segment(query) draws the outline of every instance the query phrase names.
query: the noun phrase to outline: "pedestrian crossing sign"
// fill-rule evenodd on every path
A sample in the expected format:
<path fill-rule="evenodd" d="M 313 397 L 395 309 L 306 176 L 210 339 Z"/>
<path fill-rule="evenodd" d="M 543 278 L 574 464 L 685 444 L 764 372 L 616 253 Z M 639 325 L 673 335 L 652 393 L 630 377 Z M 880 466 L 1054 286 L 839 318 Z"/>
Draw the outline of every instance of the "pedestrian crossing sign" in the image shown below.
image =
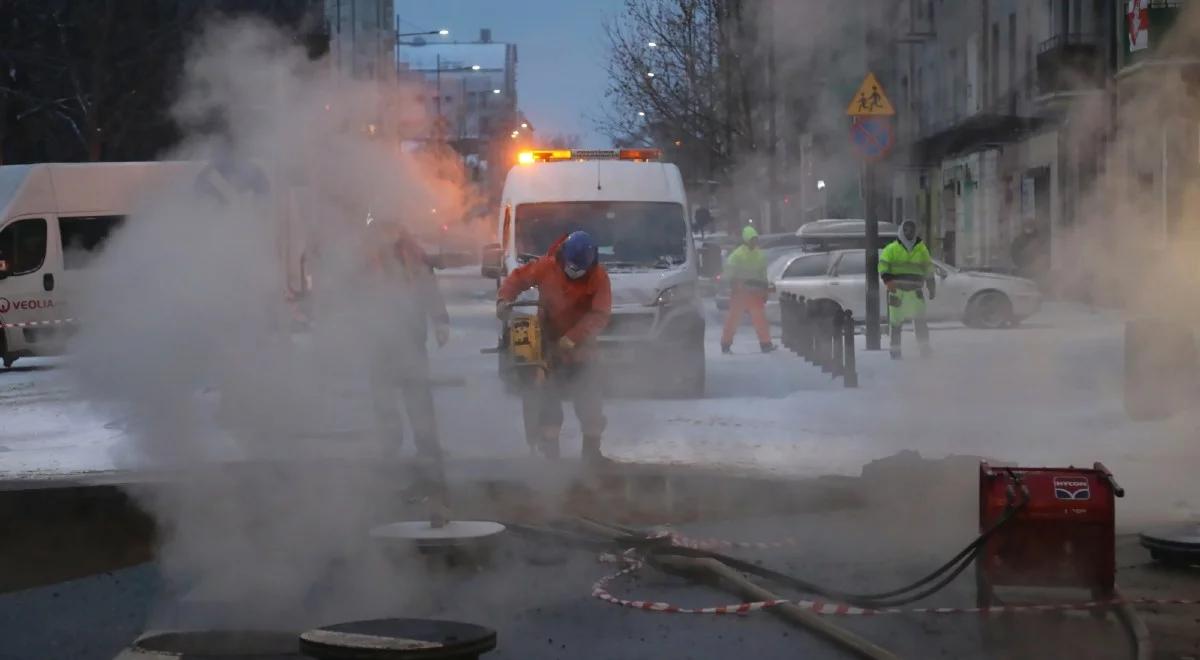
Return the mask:
<path fill-rule="evenodd" d="M 878 81 L 874 74 L 869 72 L 848 106 L 847 115 L 856 117 L 867 116 L 895 116 L 895 111 L 882 86 Z"/>

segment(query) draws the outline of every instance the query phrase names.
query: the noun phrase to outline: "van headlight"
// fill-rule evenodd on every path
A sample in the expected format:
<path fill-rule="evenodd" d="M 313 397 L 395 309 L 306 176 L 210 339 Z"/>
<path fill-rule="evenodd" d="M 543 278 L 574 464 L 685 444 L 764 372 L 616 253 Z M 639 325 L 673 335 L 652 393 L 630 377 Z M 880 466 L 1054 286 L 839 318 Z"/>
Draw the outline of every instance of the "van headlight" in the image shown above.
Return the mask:
<path fill-rule="evenodd" d="M 654 303 L 655 306 L 671 306 L 686 303 L 691 301 L 695 298 L 696 290 L 694 283 L 685 283 L 666 288 L 659 293 Z"/>

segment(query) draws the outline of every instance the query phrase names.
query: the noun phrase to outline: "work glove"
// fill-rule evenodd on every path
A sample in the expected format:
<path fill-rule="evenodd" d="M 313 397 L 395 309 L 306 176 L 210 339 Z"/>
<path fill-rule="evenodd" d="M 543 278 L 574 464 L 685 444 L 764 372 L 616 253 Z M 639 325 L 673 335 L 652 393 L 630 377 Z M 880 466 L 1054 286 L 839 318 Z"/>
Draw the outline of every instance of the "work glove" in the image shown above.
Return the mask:
<path fill-rule="evenodd" d="M 928 291 L 928 300 L 934 300 L 936 293 L 936 280 L 932 279 L 926 280 L 926 287 Z"/>
<path fill-rule="evenodd" d="M 435 326 L 435 337 L 438 348 L 444 347 L 448 343 L 450 336 L 449 326 L 446 324 L 440 323 Z"/>
<path fill-rule="evenodd" d="M 512 307 L 512 303 L 504 300 L 497 300 L 496 305 L 496 316 L 499 320 L 507 322 L 507 321 L 511 315 Z"/>
<path fill-rule="evenodd" d="M 557 345 L 560 351 L 569 352 L 576 348 L 576 343 L 567 336 L 562 336 L 558 341 Z"/>

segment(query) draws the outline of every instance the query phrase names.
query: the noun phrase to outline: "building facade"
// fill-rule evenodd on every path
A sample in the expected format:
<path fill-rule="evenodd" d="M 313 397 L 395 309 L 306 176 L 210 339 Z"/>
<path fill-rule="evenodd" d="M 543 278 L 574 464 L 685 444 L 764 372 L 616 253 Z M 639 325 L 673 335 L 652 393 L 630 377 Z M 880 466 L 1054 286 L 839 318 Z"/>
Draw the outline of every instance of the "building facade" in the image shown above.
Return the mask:
<path fill-rule="evenodd" d="M 1026 231 L 1045 244 L 1050 270 L 1064 251 L 1062 242 L 1079 216 L 1085 192 L 1092 189 L 1099 178 L 1114 126 L 1108 85 L 1117 67 L 1117 0 L 978 0 L 971 2 L 910 0 L 907 13 L 911 27 L 897 49 L 902 64 L 893 84 L 901 103 L 898 118 L 902 147 L 892 167 L 893 216 L 916 218 L 937 252 L 950 262 L 969 267 L 1007 270 L 1013 267 L 1012 245 Z"/>
<path fill-rule="evenodd" d="M 332 65 L 339 74 L 356 80 L 375 80 L 386 83 L 394 80 L 393 56 L 396 39 L 394 27 L 394 0 L 325 0 L 325 14 L 331 38 L 329 55 Z"/>
<path fill-rule="evenodd" d="M 487 140 L 499 135 L 506 135 L 519 126 L 517 119 L 517 94 L 516 87 L 517 49 L 515 44 L 491 42 L 490 30 L 482 30 L 479 42 L 426 43 L 419 41 L 399 45 L 397 51 L 397 69 L 402 76 L 423 82 L 427 92 L 424 96 L 427 111 L 432 116 L 439 118 L 447 139 L 456 141 Z"/>
<path fill-rule="evenodd" d="M 515 162 L 517 147 L 530 144 L 534 128 L 519 110 L 517 88 L 517 48 L 515 44 L 492 41 L 490 29 L 483 29 L 477 42 L 426 42 L 419 39 L 397 46 L 395 66 L 401 83 L 415 86 L 433 130 L 425 139 L 450 145 L 462 158 L 472 177 L 490 197 L 498 193 L 509 165 Z"/>

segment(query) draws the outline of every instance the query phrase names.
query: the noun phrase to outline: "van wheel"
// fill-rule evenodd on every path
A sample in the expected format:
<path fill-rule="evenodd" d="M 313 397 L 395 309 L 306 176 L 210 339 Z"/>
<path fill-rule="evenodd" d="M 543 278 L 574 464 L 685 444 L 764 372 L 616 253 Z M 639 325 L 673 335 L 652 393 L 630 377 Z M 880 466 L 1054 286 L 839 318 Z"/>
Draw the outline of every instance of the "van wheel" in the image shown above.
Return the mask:
<path fill-rule="evenodd" d="M 689 339 L 684 343 L 684 347 L 676 356 L 672 362 L 672 368 L 666 369 L 666 373 L 672 374 L 664 388 L 668 396 L 680 398 L 702 398 L 705 392 L 706 384 L 706 360 L 705 349 L 702 334 L 694 339 Z"/>
<path fill-rule="evenodd" d="M 17 358 L 7 352 L 7 345 L 6 330 L 0 328 L 0 361 L 2 361 L 4 368 L 10 368 Z"/>

